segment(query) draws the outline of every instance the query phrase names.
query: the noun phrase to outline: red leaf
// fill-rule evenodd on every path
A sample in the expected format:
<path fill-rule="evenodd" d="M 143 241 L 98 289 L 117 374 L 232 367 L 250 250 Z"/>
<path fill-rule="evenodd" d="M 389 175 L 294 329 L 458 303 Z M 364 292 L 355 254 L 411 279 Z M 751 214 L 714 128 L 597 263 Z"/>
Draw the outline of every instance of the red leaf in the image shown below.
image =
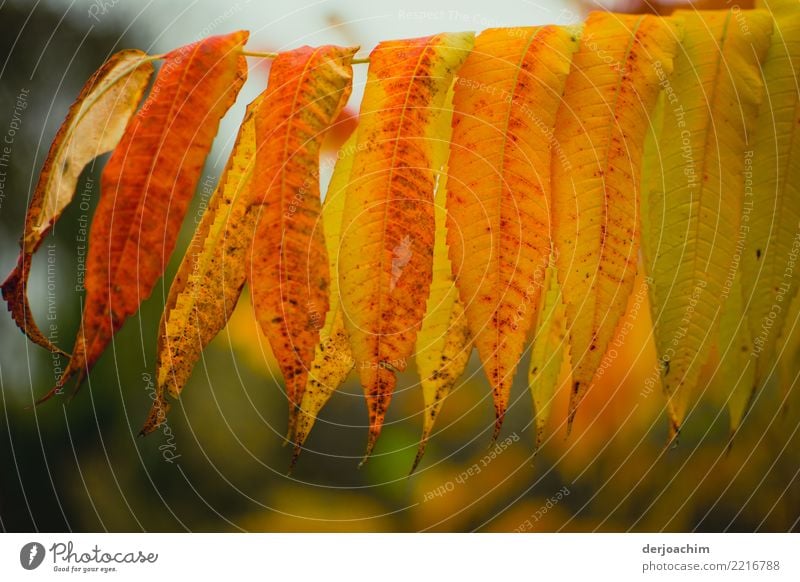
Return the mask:
<path fill-rule="evenodd" d="M 83 318 L 70 362 L 56 386 L 42 400 L 58 392 L 73 375 L 78 374 L 78 383 L 99 358 L 114 334 L 149 295 L 164 270 L 175 244 L 180 227 L 222 117 L 232 104 L 246 77 L 246 62 L 240 51 L 249 34 L 241 31 L 227 35 L 211 37 L 174 50 L 166 56 L 151 93 L 133 120 L 104 170 L 101 181 L 101 196 L 90 231 L 85 284 L 86 292 Z"/>

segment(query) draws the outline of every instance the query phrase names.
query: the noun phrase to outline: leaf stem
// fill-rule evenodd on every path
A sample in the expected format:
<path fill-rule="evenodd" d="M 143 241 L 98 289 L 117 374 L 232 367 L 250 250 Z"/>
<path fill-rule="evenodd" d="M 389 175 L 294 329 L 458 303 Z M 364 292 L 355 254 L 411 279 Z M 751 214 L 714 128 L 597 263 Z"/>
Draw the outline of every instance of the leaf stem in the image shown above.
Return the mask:
<path fill-rule="evenodd" d="M 242 50 L 241 54 L 248 57 L 260 58 L 273 59 L 277 57 L 279 53 L 275 52 L 262 52 Z M 351 60 L 352 64 L 364 64 L 369 63 L 369 57 L 356 57 Z"/>
<path fill-rule="evenodd" d="M 277 57 L 279 53 L 275 52 L 262 52 L 242 50 L 241 53 L 242 55 L 251 57 L 262 58 L 273 59 Z"/>

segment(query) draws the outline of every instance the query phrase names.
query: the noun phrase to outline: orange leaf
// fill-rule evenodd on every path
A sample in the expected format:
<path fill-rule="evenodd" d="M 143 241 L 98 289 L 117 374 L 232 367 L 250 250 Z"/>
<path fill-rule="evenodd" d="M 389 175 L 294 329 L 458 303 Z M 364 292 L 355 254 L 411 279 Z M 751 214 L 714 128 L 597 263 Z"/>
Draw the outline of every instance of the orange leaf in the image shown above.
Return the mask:
<path fill-rule="evenodd" d="M 352 70 L 350 62 L 357 49 L 324 46 L 317 48 L 305 47 L 279 54 L 272 64 L 264 102 L 255 115 L 257 151 L 253 182 L 253 202 L 258 205 L 256 233 L 252 245 L 249 278 L 256 317 L 270 344 L 284 376 L 289 404 L 289 433 L 291 437 L 308 372 L 328 307 L 329 270 L 322 223 L 320 219 L 319 156 L 322 139 L 343 108 L 351 92 Z"/>
<path fill-rule="evenodd" d="M 358 113 L 350 107 L 345 107 L 339 114 L 324 138 L 321 151 L 321 155 L 336 155 L 356 129 L 358 125 Z"/>
<path fill-rule="evenodd" d="M 449 164 L 448 197 L 448 241 L 456 280 L 475 344 L 492 387 L 496 414 L 495 439 L 499 432 L 508 403 L 512 381 L 529 330 L 536 317 L 544 274 L 551 254 L 549 217 L 551 142 L 554 122 L 576 40 L 569 30 L 556 26 L 487 30 L 478 37 L 475 48 L 462 69 L 455 90 L 452 146 Z"/>
<path fill-rule="evenodd" d="M 18 326 L 33 341 L 51 351 L 66 355 L 46 337 L 36 325 L 27 299 L 27 289 L 32 257 L 73 197 L 79 177 L 85 166 L 96 157 L 113 149 L 121 138 L 128 122 L 139 103 L 152 75 L 153 68 L 149 58 L 139 50 L 124 50 L 114 55 L 87 81 L 58 131 L 48 153 L 27 212 L 18 264 L 3 284 L 2 293 Z"/>
<path fill-rule="evenodd" d="M 162 275 L 175 243 L 180 226 L 199 179 L 204 161 L 217 131 L 220 119 L 233 103 L 246 75 L 246 62 L 240 51 L 249 34 L 242 31 L 223 36 L 216 36 L 179 48 L 167 54 L 150 95 L 130 124 L 103 172 L 101 183 L 102 194 L 91 227 L 87 260 L 85 307 L 72 358 L 55 388 L 41 400 L 47 399 L 61 389 L 69 378 L 77 373 L 79 385 L 84 374 L 93 366 L 124 321 L 138 310 L 140 303 L 149 296 L 158 278 Z"/>
<path fill-rule="evenodd" d="M 367 456 L 375 445 L 396 382 L 395 370 L 404 371 L 425 313 L 432 273 L 432 261 L 435 225 L 433 208 L 434 176 L 432 154 L 437 135 L 435 122 L 444 103 L 454 72 L 464 60 L 473 43 L 472 33 L 444 34 L 409 40 L 382 42 L 371 52 L 367 83 L 360 112 L 355 157 L 349 187 L 346 193 L 339 271 L 344 319 L 368 404 L 370 427 Z"/>
<path fill-rule="evenodd" d="M 604 355 L 618 323 L 625 311 L 636 273 L 639 243 L 639 200 L 642 153 L 651 111 L 659 94 L 661 77 L 671 71 L 678 38 L 671 21 L 652 16 L 633 16 L 594 12 L 587 18 L 579 49 L 574 58 L 556 121 L 555 138 L 563 153 L 563 163 L 553 163 L 553 231 L 559 280 L 564 298 L 573 365 L 573 383 L 570 402 L 570 423 Z"/>

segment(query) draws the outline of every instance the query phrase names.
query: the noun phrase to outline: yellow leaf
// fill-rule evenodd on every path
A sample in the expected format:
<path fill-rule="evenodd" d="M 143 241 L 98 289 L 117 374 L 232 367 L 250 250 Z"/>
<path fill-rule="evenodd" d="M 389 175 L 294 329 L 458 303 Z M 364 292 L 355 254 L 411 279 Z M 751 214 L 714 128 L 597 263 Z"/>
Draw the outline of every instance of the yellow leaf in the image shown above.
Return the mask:
<path fill-rule="evenodd" d="M 2 294 L 17 325 L 33 341 L 51 351 L 67 355 L 51 342 L 36 325 L 27 299 L 27 287 L 31 264 L 31 258 L 73 197 L 79 177 L 86 165 L 95 158 L 114 149 L 120 140 L 130 118 L 136 110 L 153 73 L 152 59 L 139 50 L 124 50 L 112 56 L 85 84 L 56 135 L 43 165 L 37 186 L 31 199 L 26 217 L 18 264 L 2 285 Z"/>
<path fill-rule="evenodd" d="M 404 371 L 423 318 L 431 280 L 434 231 L 432 150 L 435 139 L 435 117 L 442 105 L 454 72 L 464 60 L 473 43 L 472 33 L 445 33 L 425 38 L 382 42 L 372 52 L 357 134 L 357 145 L 351 180 L 346 195 L 339 271 L 344 319 L 368 404 L 370 426 L 367 455 L 371 452 L 380 430 L 396 382 L 395 371 Z"/>
<path fill-rule="evenodd" d="M 779 368 L 779 375 L 781 388 L 780 395 L 781 407 L 785 413 L 799 405 L 798 396 L 800 392 L 800 341 L 800 294 L 797 294 L 788 307 L 788 312 L 785 325 L 778 339 L 777 348 Z"/>
<path fill-rule="evenodd" d="M 797 280 L 800 275 L 800 158 L 800 29 L 800 6 L 795 2 L 793 12 L 780 12 L 763 67 L 765 94 L 754 131 L 752 150 L 746 153 L 743 222 L 742 228 L 747 228 L 746 247 L 742 257 L 743 290 L 754 348 L 756 375 L 752 390 L 762 387 L 774 370 L 776 359 L 776 341 L 784 326 L 790 302 L 798 292 Z"/>
<path fill-rule="evenodd" d="M 416 341 L 415 356 L 424 401 L 423 430 L 418 449 L 411 471 L 415 470 L 421 460 L 436 419 L 447 396 L 467 365 L 472 347 L 466 316 L 455 285 L 448 253 L 446 221 L 447 163 L 451 131 L 453 88 L 451 87 L 437 122 L 438 128 L 434 133 L 439 139 L 434 145 L 433 167 L 439 173 L 436 183 L 434 201 L 435 232 L 432 279 L 425 317 Z"/>
<path fill-rule="evenodd" d="M 555 26 L 488 30 L 479 35 L 476 45 L 459 74 L 455 89 L 453 131 L 448 184 L 448 242 L 460 298 L 466 310 L 469 327 L 486 374 L 492 387 L 496 418 L 494 436 L 499 433 L 508 403 L 511 385 L 530 328 L 535 318 L 541 285 L 551 252 L 549 207 L 550 201 L 551 149 L 553 165 L 560 164 L 558 143 L 552 139 L 555 119 L 576 41 L 570 30 Z"/>
<path fill-rule="evenodd" d="M 322 207 L 322 217 L 330 276 L 329 307 L 311 365 L 303 394 L 295 427 L 293 465 L 296 461 L 320 411 L 347 377 L 354 364 L 349 342 L 349 338 L 343 322 L 338 277 L 338 267 L 342 221 L 343 217 L 346 191 L 350 181 L 356 145 L 356 134 L 353 132 L 339 152 Z"/>
<path fill-rule="evenodd" d="M 553 163 L 553 229 L 559 280 L 565 302 L 573 369 L 573 383 L 570 396 L 570 425 L 581 399 L 590 387 L 632 291 L 637 268 L 639 240 L 639 200 L 642 153 L 650 115 L 659 93 L 659 73 L 669 74 L 677 45 L 676 30 L 668 20 L 648 15 L 636 16 L 593 12 L 586 21 L 579 50 L 575 55 L 556 122 L 555 140 L 564 150 L 565 163 Z"/>
<path fill-rule="evenodd" d="M 323 228 L 320 221 L 319 160 L 322 139 L 345 105 L 351 92 L 352 72 L 351 60 L 357 49 L 327 45 L 315 48 L 308 46 L 282 53 L 272 62 L 264 104 L 255 115 L 256 138 L 258 150 L 253 178 L 255 203 L 259 205 L 248 276 L 256 318 L 269 341 L 284 378 L 289 406 L 288 437 L 292 437 L 298 409 L 325 315 L 328 310 L 329 275 Z"/>
<path fill-rule="evenodd" d="M 732 11 L 700 12 L 677 12 L 686 34 L 675 62 L 675 72 L 666 81 L 664 112 L 659 142 L 660 160 L 653 165 L 655 173 L 647 182 L 653 186 L 647 197 L 649 214 L 643 239 L 647 270 L 652 280 L 651 300 L 663 390 L 667 394 L 671 436 L 677 435 L 701 371 L 718 336 L 721 307 L 730 295 L 741 254 L 740 216 L 744 191 L 743 173 L 747 137 L 753 128 L 762 94 L 759 65 L 768 45 L 772 21 L 764 11 L 736 12 L 746 18 L 747 29 L 740 24 Z"/>
<path fill-rule="evenodd" d="M 255 130 L 253 117 L 261 102 L 260 96 L 248 107 L 224 172 L 196 230 L 171 285 L 159 328 L 156 370 L 156 395 L 142 434 L 148 434 L 162 424 L 170 407 L 165 395 L 178 398 L 203 350 L 226 324 L 235 308 L 246 278 L 246 256 L 254 233 L 255 213 L 250 211 L 252 200 L 250 185 L 256 153 Z"/>
<path fill-rule="evenodd" d="M 564 362 L 568 360 L 568 346 L 565 311 L 555 265 L 550 265 L 546 271 L 544 285 L 540 298 L 539 318 L 532 346 L 528 377 L 528 382 L 534 404 L 536 431 L 536 446 L 539 447 L 543 440 L 557 386 L 561 385 Z"/>
<path fill-rule="evenodd" d="M 714 388 L 728 405 L 730 432 L 732 438 L 738 429 L 750 405 L 756 372 L 756 363 L 753 357 L 753 346 L 742 296 L 742 272 L 735 275 L 733 286 L 720 318 L 719 344 L 720 360 L 713 380 Z"/>
<path fill-rule="evenodd" d="M 785 16 L 794 15 L 800 10 L 800 3 L 796 0 L 756 0 L 756 8 L 767 9 L 773 14 L 775 18 L 779 19 Z"/>

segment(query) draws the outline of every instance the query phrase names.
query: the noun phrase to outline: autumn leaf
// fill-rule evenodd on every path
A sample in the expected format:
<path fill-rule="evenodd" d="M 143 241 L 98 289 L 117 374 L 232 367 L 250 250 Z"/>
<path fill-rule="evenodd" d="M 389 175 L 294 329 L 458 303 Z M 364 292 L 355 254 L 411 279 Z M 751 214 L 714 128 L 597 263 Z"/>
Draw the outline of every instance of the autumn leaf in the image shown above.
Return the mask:
<path fill-rule="evenodd" d="M 329 298 L 329 307 L 309 371 L 302 397 L 295 427 L 292 466 L 294 466 L 320 411 L 347 377 L 354 364 L 348 336 L 343 320 L 339 287 L 338 267 L 341 233 L 346 191 L 350 181 L 356 145 L 356 134 L 352 133 L 339 152 L 322 207 L 322 217 L 330 277 Z"/>
<path fill-rule="evenodd" d="M 494 437 L 498 436 L 507 406 L 512 382 L 530 327 L 535 320 L 541 286 L 551 250 L 550 227 L 551 148 L 555 119 L 576 41 L 570 29 L 554 26 L 531 28 L 486 30 L 478 36 L 475 48 L 460 71 L 455 90 L 452 145 L 449 166 L 447 209 L 448 214 L 447 237 L 459 294 L 466 311 L 469 328 L 493 391 L 496 419 Z"/>
<path fill-rule="evenodd" d="M 639 243 L 639 201 L 642 154 L 648 126 L 648 118 L 658 96 L 660 76 L 670 74 L 678 38 L 669 20 L 647 15 L 633 16 L 594 12 L 587 17 L 579 49 L 574 57 L 555 125 L 555 141 L 561 151 L 554 151 L 553 175 L 553 232 L 559 281 L 562 290 L 570 339 L 573 376 L 569 409 L 570 425 L 585 393 L 590 387 L 618 323 L 625 311 L 636 273 Z"/>
<path fill-rule="evenodd" d="M 256 214 L 252 206 L 251 183 L 256 151 L 254 116 L 262 100 L 261 96 L 249 105 L 225 169 L 194 234 L 170 288 L 159 327 L 156 367 L 156 390 L 153 404 L 141 434 L 148 434 L 163 424 L 170 407 L 167 397 L 178 398 L 203 350 L 227 323 L 239 299 L 247 274 L 247 255 L 254 234 Z"/>
<path fill-rule="evenodd" d="M 289 407 L 289 439 L 293 435 L 296 416 L 328 306 L 329 273 L 323 225 L 320 219 L 319 156 L 322 139 L 345 105 L 351 92 L 352 73 L 351 60 L 357 49 L 325 46 L 317 48 L 306 47 L 279 54 L 272 64 L 264 104 L 255 115 L 257 151 L 253 183 L 254 204 L 260 205 L 256 220 L 256 233 L 252 243 L 248 276 L 256 317 L 270 344 L 284 376 Z"/>
<path fill-rule="evenodd" d="M 771 13 L 776 20 L 781 20 L 787 17 L 794 17 L 800 8 L 798 4 L 797 0 L 755 0 L 755 8 L 767 10 Z"/>
<path fill-rule="evenodd" d="M 152 59 L 139 50 L 123 50 L 112 56 L 86 83 L 68 112 L 51 145 L 27 212 L 18 263 L 2 285 L 2 293 L 19 328 L 33 341 L 48 350 L 67 355 L 43 334 L 36 324 L 27 297 L 27 289 L 32 257 L 73 197 L 79 177 L 85 166 L 98 156 L 113 150 L 121 138 L 128 122 L 139 104 L 153 72 Z"/>
<path fill-rule="evenodd" d="M 662 386 L 666 394 L 671 436 L 677 435 L 703 368 L 719 333 L 720 314 L 731 291 L 741 254 L 740 217 L 743 208 L 745 149 L 752 136 L 762 92 L 759 65 L 768 46 L 772 22 L 767 12 L 753 11 L 745 15 L 748 31 L 741 27 L 732 11 L 703 12 L 677 11 L 685 32 L 682 48 L 676 56 L 674 74 L 670 75 L 658 145 L 659 157 L 654 176 L 647 178 L 650 190 L 644 197 L 649 215 L 644 224 L 643 245 L 647 271 L 652 280 L 650 291 Z"/>
<path fill-rule="evenodd" d="M 356 110 L 354 110 L 352 105 L 347 105 L 339 114 L 337 118 L 332 124 L 323 141 L 320 154 L 323 157 L 337 154 L 355 131 L 358 125 L 358 115 Z"/>
<path fill-rule="evenodd" d="M 789 305 L 785 325 L 778 339 L 777 346 L 779 372 L 781 408 L 785 414 L 792 409 L 796 410 L 800 401 L 798 397 L 800 393 L 800 384 L 797 380 L 800 375 L 800 294 L 797 294 Z"/>
<path fill-rule="evenodd" d="M 764 385 L 772 373 L 777 359 L 776 347 L 778 338 L 786 324 L 789 304 L 798 292 L 796 269 L 800 247 L 800 133 L 797 129 L 800 123 L 800 7 L 795 2 L 792 11 L 781 11 L 782 6 L 777 2 L 775 29 L 763 66 L 765 93 L 758 114 L 759 122 L 753 127 L 754 137 L 748 137 L 748 147 L 753 144 L 746 157 L 743 221 L 748 230 L 745 250 L 742 255 L 742 290 L 747 308 L 746 313 L 753 342 L 753 350 L 756 373 L 752 387 L 753 392 Z"/>
<path fill-rule="evenodd" d="M 732 288 L 724 309 L 720 317 L 719 342 L 720 361 L 716 369 L 711 388 L 721 396 L 721 400 L 726 403 L 729 415 L 730 435 L 732 440 L 750 406 L 756 374 L 756 362 L 752 357 L 753 344 L 745 312 L 741 281 L 742 275 L 741 271 L 735 275 Z"/>
<path fill-rule="evenodd" d="M 162 275 L 175 243 L 180 226 L 198 182 L 204 161 L 217 131 L 220 119 L 233 103 L 246 76 L 246 62 L 240 51 L 248 36 L 245 31 L 211 37 L 177 49 L 167 54 L 150 94 L 127 128 L 104 170 L 101 180 L 101 196 L 91 227 L 86 265 L 86 295 L 82 321 L 70 362 L 56 385 L 42 400 L 49 398 L 58 392 L 73 375 L 77 375 L 79 384 L 85 373 L 93 366 L 124 321 L 138 310 L 140 303 L 149 296 L 158 278 Z"/>
<path fill-rule="evenodd" d="M 427 310 L 416 340 L 415 357 L 424 403 L 422 435 L 411 470 L 412 474 L 423 457 L 427 443 L 445 399 L 467 366 L 472 348 L 471 338 L 464 308 L 455 285 L 447 242 L 447 230 L 446 225 L 447 163 L 451 135 L 452 103 L 455 88 L 451 87 L 437 121 L 436 136 L 432 157 L 434 170 L 438 173 L 435 187 L 434 202 L 435 235 L 430 293 L 427 299 Z"/>
<path fill-rule="evenodd" d="M 367 457 L 375 445 L 396 381 L 395 372 L 404 370 L 423 318 L 431 280 L 434 230 L 432 153 L 436 115 L 441 108 L 453 75 L 472 47 L 472 33 L 442 34 L 418 39 L 381 42 L 371 53 L 366 87 L 361 107 L 356 149 L 350 185 L 346 194 L 339 272 L 345 323 L 368 404 L 370 429 L 367 450 Z"/>
<path fill-rule="evenodd" d="M 546 271 L 542 292 L 540 296 L 540 305 L 529 365 L 528 384 L 534 405 L 537 449 L 542 443 L 557 387 L 561 385 L 565 375 L 562 370 L 569 368 L 569 350 L 565 311 L 555 265 L 551 264 Z"/>

